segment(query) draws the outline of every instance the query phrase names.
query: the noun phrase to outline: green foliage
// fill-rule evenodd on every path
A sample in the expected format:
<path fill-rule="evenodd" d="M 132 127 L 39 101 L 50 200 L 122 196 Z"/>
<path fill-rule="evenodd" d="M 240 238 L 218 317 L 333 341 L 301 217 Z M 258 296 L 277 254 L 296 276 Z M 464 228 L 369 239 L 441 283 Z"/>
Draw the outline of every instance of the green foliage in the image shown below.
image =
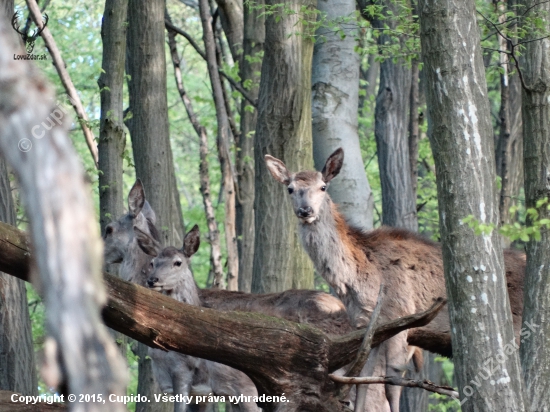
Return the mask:
<path fill-rule="evenodd" d="M 548 198 L 542 198 L 537 201 L 535 207 L 523 208 L 516 206 L 510 207 L 510 214 L 513 216 L 518 215 L 519 218 L 517 222 L 502 225 L 499 229 L 499 233 L 513 241 L 527 242 L 531 240 L 538 241 L 541 239 L 541 231 L 550 228 L 550 219 L 546 217 L 550 208 Z M 497 226 L 493 223 L 486 223 L 480 222 L 474 215 L 469 215 L 462 220 L 462 223 L 466 224 L 473 229 L 476 235 L 489 235 Z"/>

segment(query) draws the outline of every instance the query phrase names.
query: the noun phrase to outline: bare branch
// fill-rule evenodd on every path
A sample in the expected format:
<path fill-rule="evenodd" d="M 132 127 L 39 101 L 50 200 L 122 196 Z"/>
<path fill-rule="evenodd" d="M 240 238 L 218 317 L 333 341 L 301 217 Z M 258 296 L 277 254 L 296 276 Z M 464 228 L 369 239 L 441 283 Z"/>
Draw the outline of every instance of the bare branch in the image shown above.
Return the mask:
<path fill-rule="evenodd" d="M 53 37 L 48 29 L 43 22 L 41 11 L 35 0 L 27 0 L 27 4 L 32 18 L 38 28 L 41 32 L 40 34 L 44 41 L 52 57 L 54 65 L 59 75 L 61 81 L 74 108 L 85 138 L 86 142 L 97 168 L 98 160 L 98 151 L 93 132 L 88 126 L 89 120 L 69 74 L 66 68 L 60 52 Z"/>
<path fill-rule="evenodd" d="M 171 21 L 165 19 L 165 26 L 167 30 L 171 30 L 184 37 L 191 45 L 200 56 L 206 61 L 207 59 L 205 53 L 195 41 L 192 36 L 180 28 L 173 25 Z M 237 82 L 230 76 L 224 72 L 225 71 L 218 66 L 218 72 L 229 81 L 232 86 L 254 107 L 257 108 L 257 101 L 249 96 L 249 95 L 241 84 Z"/>
<path fill-rule="evenodd" d="M 428 391 L 448 396 L 456 399 L 460 398 L 458 392 L 454 390 L 454 388 L 446 386 L 439 386 L 428 380 L 413 380 L 404 378 L 396 377 L 347 377 L 331 374 L 328 376 L 335 382 L 347 384 L 387 384 L 391 385 L 424 389 Z"/>

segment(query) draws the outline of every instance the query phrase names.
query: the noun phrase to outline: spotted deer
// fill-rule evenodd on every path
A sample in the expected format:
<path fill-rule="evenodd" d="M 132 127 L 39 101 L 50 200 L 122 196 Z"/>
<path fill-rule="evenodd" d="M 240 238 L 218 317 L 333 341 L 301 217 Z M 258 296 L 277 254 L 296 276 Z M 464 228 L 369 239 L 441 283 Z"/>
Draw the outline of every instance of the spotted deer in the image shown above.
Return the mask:
<path fill-rule="evenodd" d="M 345 305 L 354 325 L 360 327 L 367 324 L 375 305 L 380 284 L 384 283 L 388 290 L 381 313 L 381 320 L 389 320 L 425 310 L 439 297 L 446 297 L 441 246 L 406 230 L 384 227 L 368 231 L 350 226 L 339 212 L 327 192 L 329 182 L 340 173 L 344 158 L 343 149 L 337 149 L 327 160 L 322 172 L 312 171 L 289 172 L 282 161 L 269 155 L 265 156 L 266 166 L 275 180 L 286 186 L 294 212 L 298 219 L 299 232 L 302 244 L 314 264 L 316 270 L 328 282 Z M 448 311 L 444 310 L 426 327 L 403 332 L 381 345 L 379 350 L 386 355 L 378 360 L 390 366 L 405 364 L 407 353 L 407 342 L 423 348 L 449 356 L 451 352 L 451 343 Z M 525 255 L 508 250 L 504 254 L 509 294 L 516 337 L 519 333 L 523 304 L 523 278 L 525 270 Z M 392 412 L 398 412 L 401 387 L 386 387 L 386 394 Z M 483 278 L 487 281 L 489 273 Z M 381 410 L 376 406 L 372 410 Z"/>

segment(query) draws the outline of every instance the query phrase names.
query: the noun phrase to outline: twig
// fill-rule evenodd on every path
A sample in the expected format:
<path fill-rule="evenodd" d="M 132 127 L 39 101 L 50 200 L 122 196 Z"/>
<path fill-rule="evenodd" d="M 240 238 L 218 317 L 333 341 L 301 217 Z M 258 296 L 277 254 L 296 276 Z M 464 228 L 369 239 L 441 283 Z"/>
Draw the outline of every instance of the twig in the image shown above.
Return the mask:
<path fill-rule="evenodd" d="M 89 120 L 75 87 L 70 77 L 55 41 L 48 28 L 43 26 L 41 11 L 35 0 L 27 0 L 27 4 L 32 18 L 38 28 L 42 30 L 41 35 L 51 55 L 61 81 L 74 108 L 79 122 L 85 137 L 86 142 L 94 161 L 96 168 L 98 163 L 98 151 L 94 135 L 88 125 Z"/>
<path fill-rule="evenodd" d="M 200 56 L 207 62 L 206 54 L 188 33 L 181 29 L 175 26 L 169 21 L 165 19 L 165 26 L 167 30 L 171 30 L 184 37 L 191 45 Z M 224 70 L 218 67 L 218 72 L 229 81 L 232 86 L 254 107 L 257 108 L 257 101 L 250 97 L 242 85 L 236 81 L 230 76 L 226 74 Z"/>
<path fill-rule="evenodd" d="M 455 399 L 459 399 L 459 394 L 452 387 L 436 385 L 428 380 L 414 380 L 398 377 L 347 377 L 331 374 L 329 374 L 330 379 L 337 383 L 350 384 L 387 384 L 391 385 L 424 389 L 431 392 L 437 393 L 451 397 Z"/>

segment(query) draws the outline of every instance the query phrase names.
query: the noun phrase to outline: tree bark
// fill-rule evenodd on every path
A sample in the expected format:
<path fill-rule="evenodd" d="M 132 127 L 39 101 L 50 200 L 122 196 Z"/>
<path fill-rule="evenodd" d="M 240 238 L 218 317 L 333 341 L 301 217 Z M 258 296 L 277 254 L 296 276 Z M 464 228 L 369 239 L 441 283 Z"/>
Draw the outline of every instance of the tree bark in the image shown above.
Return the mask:
<path fill-rule="evenodd" d="M 452 333 L 453 355 L 463 411 L 525 410 L 523 387 L 512 324 L 512 318 L 506 285 L 501 242 L 497 231 L 476 237 L 471 229 L 461 221 L 471 214 L 483 224 L 497 224 L 499 219 L 495 172 L 493 134 L 474 1 L 447 0 L 442 2 L 429 0 L 418 4 L 420 20 L 422 52 L 426 76 L 427 104 L 430 123 L 428 132 L 435 160 L 443 257 Z M 489 368 L 490 359 L 499 367 Z"/>
<path fill-rule="evenodd" d="M 410 105 L 411 71 L 407 66 L 403 58 L 398 58 L 396 62 L 391 58 L 386 58 L 380 65 L 380 82 L 375 111 L 375 132 L 382 190 L 382 220 L 383 224 L 396 227 L 401 227 L 416 231 L 418 227 L 416 208 L 416 199 L 413 195 L 413 186 L 411 180 L 408 139 L 408 133 Z M 399 23 L 394 16 L 399 14 L 398 4 L 390 0 L 384 3 L 387 18 L 382 20 L 376 19 L 372 21 L 373 27 L 380 30 L 378 41 L 379 46 L 390 44 L 392 35 L 383 33 L 383 28 L 387 25 L 394 30 Z M 399 41 L 402 46 L 405 40 L 404 36 L 399 36 Z"/>
<path fill-rule="evenodd" d="M 334 395 L 334 384 L 327 374 L 353 361 L 366 333 L 363 329 L 341 336 L 329 336 L 314 327 L 256 313 L 232 312 L 222 312 L 207 308 L 188 305 L 158 293 L 109 275 L 103 274 L 109 298 L 103 312 L 103 319 L 108 326 L 152 347 L 179 352 L 226 364 L 244 372 L 254 381 L 260 395 L 280 396 L 284 393 L 289 402 L 280 404 L 266 403 L 259 405 L 267 412 L 277 411 L 284 412 L 296 411 L 335 412 L 343 410 Z M 30 255 L 26 237 L 22 232 L 8 225 L 0 223 L 0 269 L 24 280 L 29 280 L 29 267 Z M 425 312 L 401 318 L 376 326 L 371 345 L 375 347 L 396 334 L 408 329 L 426 325 L 436 316 L 445 303 L 441 299 Z"/>
<path fill-rule="evenodd" d="M 258 108 L 258 119 L 254 149 L 255 173 L 255 242 L 252 292 L 274 292 L 294 288 L 313 288 L 313 266 L 302 247 L 298 236 L 296 219 L 289 204 L 280 204 L 282 198 L 288 199 L 285 188 L 273 180 L 265 165 L 264 156 L 270 154 L 285 162 L 290 170 L 313 169 L 311 126 L 311 67 L 313 47 L 311 28 L 305 22 L 304 10 L 311 14 L 317 0 L 291 0 L 284 5 L 296 14 L 271 15 L 266 17 L 265 53 L 263 58 Z M 278 1 L 270 0 L 265 5 L 273 6 Z"/>
<path fill-rule="evenodd" d="M 164 39 L 164 1 L 158 0 L 143 2 L 131 0 L 128 7 L 127 61 L 127 71 L 130 76 L 129 87 L 131 119 L 127 123 L 131 136 L 136 174 L 143 182 L 149 201 L 158 218 L 157 225 L 161 231 L 163 244 L 179 244 L 183 242 L 183 222 L 179 197 L 176 184 L 172 152 L 170 145 L 167 102 L 166 69 L 166 61 Z"/>
<path fill-rule="evenodd" d="M 414 200 L 416 210 L 417 187 L 418 171 L 418 158 L 419 130 L 419 62 L 416 58 L 411 61 L 411 83 L 409 109 L 410 113 L 409 117 L 408 136 L 409 162 L 412 190 L 412 197 Z"/>
<path fill-rule="evenodd" d="M 256 129 L 257 111 L 247 100 L 243 99 L 241 107 L 240 136 L 237 146 L 236 162 L 238 195 L 236 209 L 237 240 L 239 255 L 239 291 L 251 292 L 255 241 L 254 210 L 255 184 L 254 161 L 254 145 Z M 265 33 L 265 19 L 261 15 L 262 11 L 259 7 L 263 6 L 263 0 L 254 2 L 254 8 L 249 4 L 244 4 L 244 23 L 243 56 L 241 60 L 241 70 L 240 74 L 243 84 L 249 83 L 248 92 L 251 98 L 257 100 L 260 81 L 260 74 L 262 63 L 261 53 L 264 49 Z"/>
<path fill-rule="evenodd" d="M 37 372 L 35 362 L 34 349 L 27 300 L 25 282 L 0 272 L 0 355 L 0 389 L 12 391 L 28 395 L 37 395 Z M 0 221 L 13 225 L 16 225 L 16 214 L 7 166 L 4 160 L 0 156 Z M 4 2 L 5 9 L 0 9 L 0 19 L 7 23 L 14 13 L 14 4 L 12 0 Z"/>
<path fill-rule="evenodd" d="M 223 85 L 219 76 L 216 55 L 216 47 L 212 24 L 212 20 L 208 0 L 199 0 L 199 8 L 203 31 L 203 38 L 207 63 L 216 110 L 217 126 L 217 141 L 220 163 L 222 171 L 224 201 L 225 207 L 225 230 L 226 246 L 228 255 L 227 262 L 227 285 L 229 290 L 238 290 L 238 262 L 237 239 L 235 219 L 235 185 L 229 146 L 231 131 L 227 110 L 223 94 Z M 224 279 L 214 279 L 214 287 L 224 288 Z"/>
<path fill-rule="evenodd" d="M 329 21 L 347 18 L 353 18 L 342 27 L 345 37 L 324 27 L 317 29 L 317 35 L 324 37 L 316 42 L 313 54 L 312 77 L 313 154 L 316 167 L 321 170 L 327 159 L 337 148 L 342 147 L 346 154 L 346 161 L 340 173 L 328 188 L 331 198 L 339 205 L 339 209 L 350 223 L 360 228 L 373 229 L 373 198 L 366 174 L 360 148 L 358 132 L 358 107 L 360 58 L 355 49 L 355 36 L 358 28 L 353 19 L 356 7 L 355 0 L 318 0 L 318 9 Z"/>
<path fill-rule="evenodd" d="M 538 200 L 549 199 L 550 191 L 549 183 L 550 169 L 550 131 L 548 127 L 550 120 L 550 54 L 550 38 L 527 42 L 540 37 L 533 28 L 525 27 L 527 31 L 525 50 L 522 61 L 523 76 L 528 89 L 523 89 L 523 116 L 525 195 L 527 208 L 536 208 Z M 550 362 L 550 326 L 546 320 L 550 312 L 550 270 L 548 264 L 550 253 L 550 234 L 543 228 L 540 241 L 531 240 L 526 244 L 527 260 L 524 294 L 524 306 L 523 319 L 525 324 L 533 324 L 540 328 L 528 338 L 523 340 L 520 350 L 521 359 L 526 386 L 527 397 L 531 400 L 531 412 L 550 410 L 550 395 L 545 384 L 549 380 Z M 524 1 L 525 8 L 532 8 L 529 17 L 534 18 L 540 17 L 544 24 L 544 31 L 550 30 L 550 23 L 548 15 L 550 11 L 550 4 L 536 1 Z M 536 209 L 540 212 L 539 219 L 549 219 L 550 213 L 545 205 Z"/>
<path fill-rule="evenodd" d="M 164 37 L 164 16 L 165 4 L 163 0 L 142 1 L 130 0 L 128 7 L 127 60 L 127 72 L 130 76 L 129 82 L 129 92 L 131 119 L 127 122 L 131 137 L 136 172 L 136 176 L 142 180 L 148 200 L 157 216 L 157 225 L 160 229 L 163 245 L 183 245 L 183 223 L 170 143 L 168 118 L 166 64 Z M 139 358 L 139 369 L 138 392 L 152 399 L 155 393 L 160 394 L 160 389 L 154 379 L 147 347 L 140 344 L 137 350 Z M 135 411 L 168 411 L 172 409 L 171 404 L 138 402 Z"/>
<path fill-rule="evenodd" d="M 0 20 L 0 61 L 0 150 L 17 175 L 30 222 L 36 266 L 39 276 L 39 289 L 42 293 L 46 309 L 48 332 L 55 343 L 57 356 L 48 360 L 60 370 L 60 377 L 67 383 L 69 392 L 75 394 L 100 394 L 106 399 L 110 394 L 123 395 L 126 377 L 123 361 L 100 318 L 100 309 L 105 301 L 105 290 L 101 282 L 101 242 L 95 219 L 89 188 L 84 182 L 84 171 L 68 137 L 69 120 L 62 116 L 51 129 L 46 131 L 43 139 L 28 139 L 36 122 L 63 111 L 54 105 L 56 95 L 31 63 L 23 61 L 14 61 L 12 55 L 18 51 L 6 21 Z M 124 411 L 122 404 L 108 405 L 93 404 L 73 404 L 74 411 Z"/>
<path fill-rule="evenodd" d="M 126 139 L 123 120 L 123 92 L 125 61 L 126 37 L 126 27 L 128 0 L 106 0 L 101 33 L 103 48 L 102 72 L 98 80 L 101 100 L 100 133 L 98 147 L 98 172 L 100 220 L 100 229 L 103 234 L 106 226 L 124 213 L 123 198 L 123 155 Z M 124 358 L 126 357 L 127 338 L 119 333 L 113 332 L 113 336 Z M 105 269 L 110 273 L 116 274 L 118 269 L 117 264 Z"/>
<path fill-rule="evenodd" d="M 246 28 L 244 27 L 243 0 L 215 0 L 217 1 L 221 24 L 227 40 L 233 61 L 237 62 L 241 61 L 242 54 L 244 46 L 243 41 L 243 35 Z M 258 5 L 257 2 L 253 2 L 255 8 Z"/>

